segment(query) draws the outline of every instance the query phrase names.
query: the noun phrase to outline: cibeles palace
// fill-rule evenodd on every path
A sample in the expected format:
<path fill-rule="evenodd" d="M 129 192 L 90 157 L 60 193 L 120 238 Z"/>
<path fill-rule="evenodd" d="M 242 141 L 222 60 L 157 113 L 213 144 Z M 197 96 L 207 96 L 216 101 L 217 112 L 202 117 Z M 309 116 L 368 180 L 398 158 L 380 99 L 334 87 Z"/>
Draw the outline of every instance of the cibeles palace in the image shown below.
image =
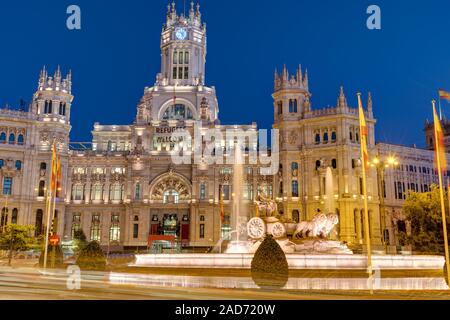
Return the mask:
<path fill-rule="evenodd" d="M 58 67 L 52 76 L 45 68 L 41 73 L 28 111 L 0 109 L 0 124 L 1 226 L 11 223 L 34 225 L 36 235 L 42 234 L 46 221 L 46 191 L 51 171 L 51 145 L 55 141 L 62 160 L 63 183 L 56 202 L 57 232 L 66 240 L 72 238 L 74 231 L 82 229 L 89 240 L 99 241 L 104 247 L 113 245 L 122 249 L 147 247 L 149 235 L 174 235 L 184 248 L 201 250 L 215 245 L 230 227 L 231 202 L 233 195 L 233 166 L 225 164 L 174 164 L 170 153 L 182 140 L 173 139 L 172 133 L 180 128 L 191 130 L 200 121 L 205 129 L 257 131 L 256 124 L 221 126 L 215 88 L 206 83 L 206 28 L 202 21 L 199 7 L 192 5 L 188 15 L 177 14 L 175 6 L 169 6 L 161 37 L 161 69 L 153 86 L 146 88 L 137 108 L 135 121 L 128 125 L 110 125 L 94 124 L 91 144 L 78 144 L 70 141 L 70 117 L 77 109 L 72 90 L 72 74 L 62 75 Z M 275 74 L 273 98 L 274 129 L 279 129 L 279 155 L 279 170 L 273 175 L 262 175 L 260 163 L 244 167 L 242 194 L 250 215 L 254 214 L 255 200 L 262 193 L 277 201 L 279 213 L 285 220 L 299 221 L 312 219 L 319 210 L 324 210 L 326 168 L 332 168 L 335 208 L 340 217 L 338 238 L 356 247 L 363 244 L 364 235 L 362 218 L 363 200 L 361 187 L 360 134 L 357 108 L 349 106 L 343 89 L 335 90 L 338 96 L 335 108 L 313 108 L 307 73 L 298 68 L 292 75 L 285 69 Z M 368 194 L 371 240 L 376 247 L 392 248 L 398 245 L 398 232 L 408 232 L 410 227 L 401 209 L 408 190 L 426 191 L 438 180 L 433 167 L 433 151 L 381 143 L 376 145 L 372 99 L 369 93 L 365 98 L 366 116 L 369 129 L 368 143 L 371 159 L 377 159 L 368 174 Z M 218 147 L 229 148 L 228 141 L 220 141 Z M 271 105 L 264 111 L 270 117 Z"/>

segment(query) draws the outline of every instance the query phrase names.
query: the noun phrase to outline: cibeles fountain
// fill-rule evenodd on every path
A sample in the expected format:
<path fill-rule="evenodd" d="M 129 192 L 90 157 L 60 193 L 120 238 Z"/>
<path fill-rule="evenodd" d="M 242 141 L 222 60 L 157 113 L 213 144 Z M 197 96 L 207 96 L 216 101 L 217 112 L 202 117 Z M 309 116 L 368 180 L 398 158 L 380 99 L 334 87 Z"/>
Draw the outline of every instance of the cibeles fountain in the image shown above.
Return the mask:
<path fill-rule="evenodd" d="M 233 180 L 231 231 L 227 247 L 223 252 L 219 249 L 211 253 L 197 254 L 145 254 L 137 255 L 134 263 L 129 266 L 135 267 L 158 268 L 202 269 L 215 270 L 216 276 L 193 280 L 203 281 L 208 284 L 217 281 L 219 287 L 253 287 L 254 282 L 245 278 L 231 278 L 226 276 L 219 270 L 234 269 L 241 270 L 250 269 L 254 254 L 268 233 L 272 235 L 285 253 L 290 270 L 307 270 L 309 277 L 290 278 L 285 288 L 300 289 L 359 289 L 364 290 L 368 288 L 367 278 L 361 277 L 361 272 L 367 269 L 367 255 L 355 254 L 344 244 L 336 239 L 336 227 L 339 223 L 339 217 L 336 212 L 332 169 L 327 167 L 325 182 L 324 211 L 317 210 L 316 214 L 308 221 L 301 221 L 296 224 L 285 224 L 277 218 L 277 203 L 264 195 L 258 195 L 254 212 L 250 212 L 248 204 L 243 199 L 242 189 L 243 175 L 242 152 L 236 147 Z M 407 275 L 411 272 L 418 275 L 422 272 L 425 276 L 409 276 L 380 279 L 380 289 L 402 289 L 431 290 L 448 288 L 443 277 L 426 275 L 431 270 L 443 270 L 445 259 L 441 256 L 373 255 L 372 260 L 374 270 L 400 271 Z M 338 270 L 344 274 L 335 278 L 320 278 L 324 270 Z M 148 281 L 154 281 L 155 274 L 151 274 Z M 317 278 L 311 277 L 316 271 L 318 275 Z M 222 248 L 222 241 L 215 247 Z M 185 283 L 186 279 L 182 278 L 180 283 Z M 355 271 L 359 276 L 352 275 Z"/>
<path fill-rule="evenodd" d="M 232 223 L 234 231 L 232 236 L 232 240 L 225 251 L 226 254 L 233 254 L 237 253 L 246 254 L 254 254 L 264 239 L 267 234 L 271 234 L 285 253 L 290 254 L 294 253 L 315 254 L 354 254 L 346 245 L 334 240 L 330 240 L 329 237 L 339 222 L 339 216 L 335 213 L 334 198 L 334 192 L 333 177 L 331 168 L 327 168 L 325 188 L 326 192 L 325 199 L 325 212 L 330 212 L 327 214 L 318 211 L 315 217 L 310 221 L 303 221 L 295 225 L 294 231 L 291 224 L 284 224 L 275 216 L 278 212 L 277 203 L 263 195 L 258 196 L 256 215 L 247 222 L 248 215 L 242 202 L 241 189 L 242 191 L 242 164 L 237 160 L 234 167 L 233 188 L 235 185 L 233 197 L 233 208 Z M 236 158 L 240 159 L 241 155 L 239 151 L 236 151 Z M 288 234 L 288 230 L 293 231 L 291 239 Z"/>

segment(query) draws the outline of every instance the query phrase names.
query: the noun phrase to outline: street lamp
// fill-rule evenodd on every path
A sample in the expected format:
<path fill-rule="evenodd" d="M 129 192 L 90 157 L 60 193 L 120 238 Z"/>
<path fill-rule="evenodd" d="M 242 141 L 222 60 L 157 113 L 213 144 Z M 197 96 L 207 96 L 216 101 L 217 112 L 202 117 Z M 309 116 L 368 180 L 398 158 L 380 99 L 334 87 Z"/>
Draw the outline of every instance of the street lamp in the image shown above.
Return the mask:
<path fill-rule="evenodd" d="M 385 230 L 386 226 L 385 219 L 385 211 L 384 207 L 385 205 L 384 201 L 385 195 L 385 170 L 389 168 L 396 168 L 399 164 L 398 160 L 393 156 L 389 156 L 385 158 L 381 158 L 377 156 L 370 163 L 371 167 L 375 167 L 377 171 L 378 191 L 380 202 L 380 218 L 382 233 L 382 241 L 386 246 L 385 235 Z"/>

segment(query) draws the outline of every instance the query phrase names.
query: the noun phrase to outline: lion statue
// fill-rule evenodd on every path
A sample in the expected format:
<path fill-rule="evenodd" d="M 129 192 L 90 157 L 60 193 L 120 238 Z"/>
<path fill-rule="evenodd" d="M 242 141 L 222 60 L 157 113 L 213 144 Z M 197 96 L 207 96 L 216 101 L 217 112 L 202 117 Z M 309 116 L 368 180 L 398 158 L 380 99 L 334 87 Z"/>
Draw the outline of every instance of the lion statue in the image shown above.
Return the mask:
<path fill-rule="evenodd" d="M 312 221 L 304 221 L 299 223 L 294 233 L 293 238 L 303 238 L 307 237 L 314 238 L 318 237 L 323 238 L 327 238 L 339 221 L 338 215 L 334 213 L 327 214 L 319 213 L 314 218 Z"/>

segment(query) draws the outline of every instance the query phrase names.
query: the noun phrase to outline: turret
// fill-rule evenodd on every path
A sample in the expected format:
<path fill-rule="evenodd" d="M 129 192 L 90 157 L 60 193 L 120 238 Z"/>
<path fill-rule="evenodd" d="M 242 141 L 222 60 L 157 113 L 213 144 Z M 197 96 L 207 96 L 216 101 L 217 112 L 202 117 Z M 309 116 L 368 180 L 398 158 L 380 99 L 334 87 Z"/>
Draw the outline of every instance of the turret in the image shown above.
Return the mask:
<path fill-rule="evenodd" d="M 71 93 L 72 81 L 72 76 L 70 70 L 64 79 L 63 77 L 59 65 L 52 77 L 48 76 L 48 73 L 45 67 L 41 70 L 37 90 L 34 95 L 32 109 L 34 113 L 46 118 L 52 118 L 50 117 L 58 118 L 68 124 L 70 121 L 70 110 L 73 97 Z"/>
<path fill-rule="evenodd" d="M 340 92 L 339 96 L 337 100 L 337 108 L 343 109 L 348 107 L 347 100 L 344 93 L 344 89 L 342 85 L 340 88 Z"/>
<path fill-rule="evenodd" d="M 303 75 L 301 66 L 299 65 L 296 71 L 295 75 L 290 76 L 289 71 L 285 65 L 281 74 L 280 75 L 276 69 L 274 76 L 274 95 L 273 93 L 275 112 L 275 120 L 285 116 L 289 118 L 296 117 L 303 117 L 304 113 L 310 111 L 310 94 L 308 88 L 308 76 L 307 72 Z"/>

